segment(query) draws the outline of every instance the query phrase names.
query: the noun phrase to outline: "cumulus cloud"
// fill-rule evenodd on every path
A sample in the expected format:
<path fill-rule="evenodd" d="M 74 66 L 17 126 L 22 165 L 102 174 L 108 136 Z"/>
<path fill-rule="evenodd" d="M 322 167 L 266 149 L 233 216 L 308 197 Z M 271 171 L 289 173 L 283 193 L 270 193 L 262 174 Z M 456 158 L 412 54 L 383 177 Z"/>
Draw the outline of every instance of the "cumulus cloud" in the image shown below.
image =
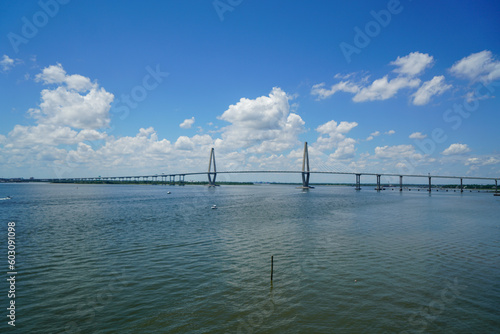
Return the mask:
<path fill-rule="evenodd" d="M 475 157 L 467 159 L 465 165 L 476 166 L 483 166 L 499 164 L 500 163 L 500 159 L 493 157 L 489 156 L 491 157 Z"/>
<path fill-rule="evenodd" d="M 97 130 L 108 125 L 109 119 L 108 111 L 114 96 L 107 92 L 89 79 L 79 75 L 67 75 L 60 64 L 46 68 L 36 77 L 36 81 L 46 84 L 55 86 L 41 91 L 41 102 L 38 108 L 30 108 L 27 114 L 36 120 L 36 124 L 27 126 L 17 124 L 2 141 L 3 148 L 2 153 L 9 165 L 16 166 L 25 165 L 34 166 L 38 163 L 42 163 L 45 168 L 48 161 L 69 165 L 68 159 L 74 156 L 74 153 L 70 154 L 72 147 L 78 147 L 79 151 L 87 150 L 84 142 L 96 142 L 109 139 L 107 134 Z"/>
<path fill-rule="evenodd" d="M 316 95 L 318 100 L 325 99 L 336 93 L 340 91 L 350 93 L 355 93 L 359 92 L 360 88 L 358 85 L 353 83 L 349 81 L 342 81 L 333 85 L 328 89 L 324 88 L 325 83 L 316 84 L 312 87 L 311 92 L 312 95 Z"/>
<path fill-rule="evenodd" d="M 446 155 L 459 155 L 464 154 L 471 151 L 467 144 L 454 143 L 456 144 L 451 144 L 448 148 L 444 150 L 441 154 Z"/>
<path fill-rule="evenodd" d="M 101 166 L 107 168 L 119 169 L 127 167 L 130 168 L 142 168 L 164 166 L 166 165 L 165 157 L 173 151 L 173 145 L 166 139 L 159 140 L 154 128 L 151 127 L 147 128 L 141 128 L 135 136 L 128 136 L 116 138 L 111 136 L 107 138 L 105 144 L 99 147 L 93 148 L 85 143 L 79 143 L 76 150 L 69 150 L 68 155 L 69 159 L 74 162 L 86 165 L 92 165 L 97 163 Z"/>
<path fill-rule="evenodd" d="M 64 127 L 50 124 L 40 124 L 36 126 L 28 126 L 16 125 L 12 131 L 8 134 L 9 142 L 8 147 L 14 147 L 18 148 L 23 147 L 28 147 L 36 145 L 51 145 L 55 146 L 64 144 L 67 145 L 72 145 L 84 141 L 93 141 L 105 139 L 107 134 L 93 130 L 85 129 L 78 132 L 68 127 Z"/>
<path fill-rule="evenodd" d="M 8 71 L 15 65 L 15 61 L 6 55 L 3 55 L 2 59 L 0 61 L 0 66 L 3 72 L 7 72 Z"/>
<path fill-rule="evenodd" d="M 392 135 L 395 134 L 395 130 L 388 130 L 390 131 L 386 131 L 384 134 L 388 135 Z"/>
<path fill-rule="evenodd" d="M 346 138 L 337 144 L 337 147 L 334 153 L 330 155 L 330 157 L 336 160 L 340 160 L 347 159 L 354 157 L 355 151 L 356 151 L 355 146 L 356 141 L 352 138 Z"/>
<path fill-rule="evenodd" d="M 398 67 L 393 71 L 402 75 L 412 76 L 416 76 L 422 73 L 427 67 L 431 67 L 433 63 L 433 57 L 428 54 L 417 52 L 412 52 L 406 56 L 397 58 L 397 59 L 389 64 L 393 65 Z"/>
<path fill-rule="evenodd" d="M 349 132 L 351 130 L 359 124 L 355 122 L 349 122 L 343 121 L 339 124 L 333 120 L 319 126 L 316 130 L 317 131 L 322 134 L 327 134 L 331 137 L 337 136 L 338 135 L 342 135 Z"/>
<path fill-rule="evenodd" d="M 50 84 L 65 84 L 67 88 L 71 90 L 75 90 L 79 92 L 84 92 L 89 90 L 97 85 L 91 82 L 89 78 L 83 76 L 78 74 L 71 75 L 67 75 L 66 71 L 63 69 L 62 65 L 58 63 L 57 65 L 52 65 L 47 67 L 42 70 L 42 73 L 37 74 L 34 81 L 41 82 L 47 85 Z"/>
<path fill-rule="evenodd" d="M 57 85 L 57 87 L 52 89 L 44 89 L 41 93 L 41 102 L 38 108 L 33 108 L 29 110 L 30 115 L 36 119 L 41 124 L 46 124 L 62 126 L 67 126 L 80 129 L 98 129 L 108 126 L 110 121 L 109 114 L 110 105 L 114 98 L 112 94 L 99 87 L 97 83 L 92 83 L 89 78 L 84 77 L 80 75 L 67 75 L 61 65 L 57 64 L 44 68 L 42 72 L 36 76 L 36 81 L 41 82 L 47 85 Z"/>
<path fill-rule="evenodd" d="M 381 159 L 393 159 L 408 158 L 418 160 L 423 158 L 423 156 L 415 151 L 414 145 L 401 145 L 389 146 L 385 146 L 377 147 L 375 149 L 375 157 Z"/>
<path fill-rule="evenodd" d="M 399 90 L 421 88 L 413 95 L 413 103 L 416 105 L 422 105 L 428 103 L 432 96 L 440 95 L 445 91 L 452 87 L 444 83 L 444 76 L 436 76 L 431 80 L 426 82 L 420 87 L 422 81 L 417 77 L 422 74 L 426 68 L 431 67 L 434 62 L 434 58 L 428 54 L 417 52 L 413 52 L 388 63 L 397 67 L 392 71 L 398 75 L 392 77 L 388 74 L 380 78 L 374 80 L 370 83 L 367 76 L 362 81 L 357 82 L 352 79 L 352 74 L 343 77 L 336 75 L 335 78 L 342 78 L 343 80 L 333 85 L 329 89 L 325 87 L 325 83 L 315 84 L 311 90 L 311 94 L 317 96 L 317 100 L 325 99 L 333 95 L 338 92 L 344 92 L 354 94 L 352 100 L 355 102 L 361 102 L 382 100 L 386 100 L 395 97 Z"/>
<path fill-rule="evenodd" d="M 358 126 L 358 122 L 349 122 L 343 121 L 339 123 L 333 120 L 332 120 L 317 127 L 315 130 L 321 134 L 312 146 L 313 149 L 319 151 L 328 151 L 336 148 L 335 152 L 331 156 L 332 158 L 339 159 L 346 159 L 352 157 L 355 152 L 355 140 L 351 138 L 347 138 L 346 134 L 351 131 L 354 127 Z"/>
<path fill-rule="evenodd" d="M 376 132 L 371 133 L 369 137 L 366 138 L 367 141 L 370 141 L 374 139 L 374 137 L 378 136 L 380 135 L 380 131 L 374 131 Z"/>
<path fill-rule="evenodd" d="M 491 51 L 486 50 L 472 54 L 458 61 L 450 68 L 450 72 L 456 77 L 468 79 L 472 81 L 476 81 L 491 82 L 500 78 L 500 61 L 495 59 Z"/>
<path fill-rule="evenodd" d="M 446 84 L 444 76 L 435 76 L 432 80 L 424 82 L 422 85 L 413 96 L 413 105 L 424 105 L 430 102 L 430 101 L 433 96 L 438 96 L 444 93 L 444 92 L 452 87 L 452 85 Z"/>
<path fill-rule="evenodd" d="M 353 102 L 360 102 L 380 100 L 385 100 L 395 96 L 398 91 L 405 88 L 414 88 L 420 86 L 420 79 L 413 79 L 405 77 L 399 77 L 389 80 L 387 75 L 382 78 L 375 80 L 372 84 L 367 87 L 362 88 L 353 98 Z"/>
<path fill-rule="evenodd" d="M 254 153 L 273 152 L 277 152 L 286 150 L 295 146 L 298 142 L 297 136 L 304 131 L 304 122 L 300 116 L 290 112 L 289 98 L 285 92 L 279 88 L 275 87 L 268 96 L 262 96 L 255 99 L 242 98 L 238 103 L 232 105 L 218 118 L 232 124 L 222 129 L 222 141 L 220 144 L 222 148 L 231 149 L 242 148 Z"/>
<path fill-rule="evenodd" d="M 189 119 L 185 119 L 180 125 L 179 124 L 180 128 L 187 129 L 191 128 L 195 121 L 195 117 L 193 117 Z"/>
<path fill-rule="evenodd" d="M 422 132 L 416 132 L 412 133 L 409 137 L 411 139 L 417 139 L 421 140 L 426 138 L 428 136 L 425 134 L 420 133 Z"/>
<path fill-rule="evenodd" d="M 204 147 L 208 148 L 206 147 L 213 145 L 214 142 L 210 135 L 196 135 L 192 137 L 182 136 L 180 136 L 177 140 L 175 144 L 175 148 L 181 150 L 194 150 L 195 148 Z"/>

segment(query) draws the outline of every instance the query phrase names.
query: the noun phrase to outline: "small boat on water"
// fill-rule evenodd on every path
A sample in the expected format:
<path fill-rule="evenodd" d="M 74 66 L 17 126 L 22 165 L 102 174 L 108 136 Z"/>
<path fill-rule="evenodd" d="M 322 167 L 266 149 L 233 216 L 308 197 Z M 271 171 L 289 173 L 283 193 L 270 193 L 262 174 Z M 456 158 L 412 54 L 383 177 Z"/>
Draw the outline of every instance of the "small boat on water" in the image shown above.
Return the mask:
<path fill-rule="evenodd" d="M 211 209 L 217 209 L 217 207 L 214 203 L 214 205 L 212 205 Z"/>
<path fill-rule="evenodd" d="M 168 190 L 167 194 L 171 194 L 170 190 L 169 192 Z"/>

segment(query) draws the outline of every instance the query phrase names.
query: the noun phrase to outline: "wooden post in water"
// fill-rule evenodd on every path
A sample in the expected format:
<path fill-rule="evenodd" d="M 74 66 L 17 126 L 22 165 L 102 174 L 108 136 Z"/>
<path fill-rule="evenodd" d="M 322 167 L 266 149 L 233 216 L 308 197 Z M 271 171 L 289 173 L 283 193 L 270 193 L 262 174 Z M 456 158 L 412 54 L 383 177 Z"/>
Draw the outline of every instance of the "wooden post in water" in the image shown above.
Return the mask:
<path fill-rule="evenodd" d="M 273 256 L 271 256 L 271 284 L 273 280 Z"/>

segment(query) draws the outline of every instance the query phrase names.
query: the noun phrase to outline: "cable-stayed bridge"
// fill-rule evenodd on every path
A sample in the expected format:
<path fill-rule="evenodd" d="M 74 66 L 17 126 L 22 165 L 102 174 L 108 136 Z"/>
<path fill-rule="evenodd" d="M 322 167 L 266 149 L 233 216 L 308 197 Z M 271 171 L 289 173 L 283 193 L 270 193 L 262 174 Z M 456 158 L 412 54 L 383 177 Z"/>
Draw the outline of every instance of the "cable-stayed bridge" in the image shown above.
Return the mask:
<path fill-rule="evenodd" d="M 385 173 L 361 172 L 335 171 L 311 171 L 310 168 L 307 142 L 305 142 L 303 155 L 302 168 L 300 171 L 285 170 L 249 170 L 217 171 L 216 167 L 215 154 L 214 148 L 211 149 L 208 171 L 204 172 L 197 172 L 177 173 L 131 176 L 92 177 L 80 178 L 50 179 L 48 181 L 64 182 L 81 181 L 131 181 L 156 182 L 161 182 L 174 184 L 176 182 L 183 184 L 186 176 L 203 175 L 208 175 L 208 186 L 217 186 L 216 180 L 217 174 L 300 174 L 302 179 L 302 185 L 300 188 L 306 189 L 313 188 L 310 184 L 310 174 L 352 175 L 355 176 L 355 190 L 361 190 L 361 176 L 376 176 L 376 190 L 382 190 L 381 183 L 381 177 L 399 177 L 399 190 L 403 191 L 403 178 L 428 178 L 428 191 L 431 191 L 432 183 L 432 179 L 453 179 L 460 180 L 460 189 L 463 193 L 463 180 L 471 180 L 494 181 L 495 185 L 495 192 L 498 192 L 498 182 L 500 178 L 468 176 L 454 176 L 411 174 Z"/>

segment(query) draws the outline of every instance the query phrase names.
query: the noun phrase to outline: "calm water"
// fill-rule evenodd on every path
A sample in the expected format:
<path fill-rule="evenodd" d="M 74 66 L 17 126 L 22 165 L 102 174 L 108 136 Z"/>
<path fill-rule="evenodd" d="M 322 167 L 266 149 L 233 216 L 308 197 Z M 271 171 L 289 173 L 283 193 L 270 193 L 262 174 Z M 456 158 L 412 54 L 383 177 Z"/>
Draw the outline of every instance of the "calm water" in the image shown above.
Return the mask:
<path fill-rule="evenodd" d="M 384 191 L 380 193 L 366 189 L 356 193 L 352 188 L 322 187 L 306 192 L 287 186 L 225 186 L 214 188 L 194 186 L 0 184 L 0 198 L 10 194 L 14 199 L 0 202 L 1 246 L 3 250 L 2 271 L 7 272 L 6 230 L 8 221 L 15 221 L 17 242 L 16 329 L 24 333 L 493 333 L 500 331 L 500 198 L 484 193 L 439 193 Z M 7 329 L 7 283 L 1 286 L 3 316 L 0 328 Z M 270 259 L 274 254 L 274 281 L 270 285 Z"/>

